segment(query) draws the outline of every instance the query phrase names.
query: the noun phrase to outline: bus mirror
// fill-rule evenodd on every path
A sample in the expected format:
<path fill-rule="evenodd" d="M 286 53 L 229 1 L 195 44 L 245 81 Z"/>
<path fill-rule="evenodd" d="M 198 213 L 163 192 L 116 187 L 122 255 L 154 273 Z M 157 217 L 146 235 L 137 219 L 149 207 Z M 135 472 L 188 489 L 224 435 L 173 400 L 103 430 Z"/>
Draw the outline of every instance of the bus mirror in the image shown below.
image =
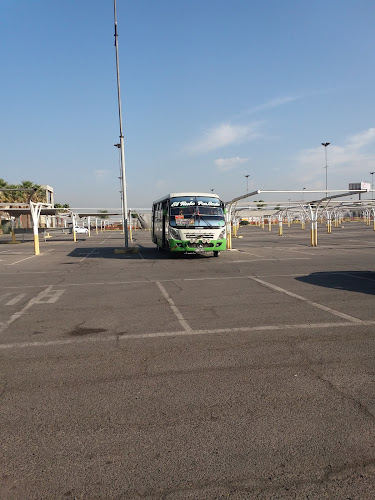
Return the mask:
<path fill-rule="evenodd" d="M 163 215 L 166 216 L 167 214 L 167 209 L 163 209 Z"/>

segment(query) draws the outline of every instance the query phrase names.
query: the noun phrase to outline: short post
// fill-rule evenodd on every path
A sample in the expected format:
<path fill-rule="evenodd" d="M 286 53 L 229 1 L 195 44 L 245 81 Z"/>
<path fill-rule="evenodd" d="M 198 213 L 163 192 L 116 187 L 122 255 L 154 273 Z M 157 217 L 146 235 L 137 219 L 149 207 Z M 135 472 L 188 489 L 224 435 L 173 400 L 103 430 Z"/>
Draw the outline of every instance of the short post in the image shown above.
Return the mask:
<path fill-rule="evenodd" d="M 132 241 L 132 221 L 131 210 L 129 210 L 128 213 L 129 229 L 129 239 L 131 243 Z"/>
<path fill-rule="evenodd" d="M 283 221 L 282 216 L 279 216 L 279 236 L 283 236 Z"/>
<path fill-rule="evenodd" d="M 227 249 L 232 249 L 232 244 L 231 225 L 231 205 L 228 205 L 225 212 L 226 233 L 227 235 Z"/>

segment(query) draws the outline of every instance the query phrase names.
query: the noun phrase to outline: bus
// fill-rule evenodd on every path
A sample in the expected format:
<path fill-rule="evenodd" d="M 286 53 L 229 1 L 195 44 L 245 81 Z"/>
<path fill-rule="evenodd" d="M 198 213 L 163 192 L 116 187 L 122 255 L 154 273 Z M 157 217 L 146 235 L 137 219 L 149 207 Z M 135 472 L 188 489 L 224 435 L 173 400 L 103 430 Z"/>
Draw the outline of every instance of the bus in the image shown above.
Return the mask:
<path fill-rule="evenodd" d="M 192 252 L 196 253 L 213 252 L 214 257 L 218 257 L 220 251 L 226 250 L 226 228 L 224 210 L 224 204 L 216 194 L 188 192 L 189 193 L 171 193 L 153 203 L 152 212 L 151 231 L 152 239 L 159 249 L 165 249 L 171 252 Z"/>

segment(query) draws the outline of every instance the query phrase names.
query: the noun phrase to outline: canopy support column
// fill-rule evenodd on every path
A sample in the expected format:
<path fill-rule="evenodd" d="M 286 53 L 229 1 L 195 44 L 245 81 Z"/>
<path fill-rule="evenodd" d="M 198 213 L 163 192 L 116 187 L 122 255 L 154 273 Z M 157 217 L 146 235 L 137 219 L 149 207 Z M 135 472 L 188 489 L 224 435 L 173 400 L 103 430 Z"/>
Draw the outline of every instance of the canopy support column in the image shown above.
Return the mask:
<path fill-rule="evenodd" d="M 33 225 L 34 245 L 34 254 L 36 255 L 40 255 L 39 236 L 38 230 L 39 226 L 39 221 L 42 205 L 37 203 L 35 203 L 30 201 L 30 207 Z"/>

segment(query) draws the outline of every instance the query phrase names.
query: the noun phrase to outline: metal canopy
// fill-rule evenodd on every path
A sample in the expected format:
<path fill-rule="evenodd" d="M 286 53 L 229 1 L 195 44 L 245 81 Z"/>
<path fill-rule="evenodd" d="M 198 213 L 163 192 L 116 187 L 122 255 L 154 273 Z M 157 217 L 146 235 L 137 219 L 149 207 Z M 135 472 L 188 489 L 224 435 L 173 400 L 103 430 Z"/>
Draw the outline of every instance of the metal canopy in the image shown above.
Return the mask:
<path fill-rule="evenodd" d="M 26 208 L 1 208 L 1 204 L 0 206 L 0 210 L 3 212 L 15 217 L 18 217 L 22 215 L 32 215 L 31 213 L 31 209 L 30 207 Z M 49 216 L 53 216 L 60 215 L 59 209 L 51 208 L 42 208 L 40 212 L 40 215 Z M 60 214 L 63 215 L 65 214 Z"/>

